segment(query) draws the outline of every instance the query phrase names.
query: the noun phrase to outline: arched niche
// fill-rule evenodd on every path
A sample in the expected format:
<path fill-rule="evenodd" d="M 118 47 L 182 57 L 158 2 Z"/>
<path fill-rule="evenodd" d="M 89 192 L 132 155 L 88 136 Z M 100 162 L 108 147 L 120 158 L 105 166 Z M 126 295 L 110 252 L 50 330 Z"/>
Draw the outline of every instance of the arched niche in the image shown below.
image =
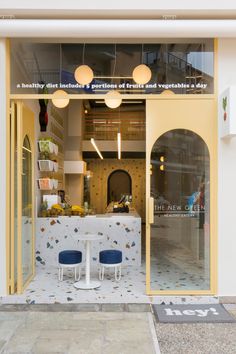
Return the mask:
<path fill-rule="evenodd" d="M 131 195 L 132 193 L 132 180 L 130 175 L 127 171 L 120 169 L 114 171 L 108 176 L 107 183 L 107 202 L 108 206 L 112 201 L 117 201 L 121 198 L 122 194 L 127 194 Z"/>

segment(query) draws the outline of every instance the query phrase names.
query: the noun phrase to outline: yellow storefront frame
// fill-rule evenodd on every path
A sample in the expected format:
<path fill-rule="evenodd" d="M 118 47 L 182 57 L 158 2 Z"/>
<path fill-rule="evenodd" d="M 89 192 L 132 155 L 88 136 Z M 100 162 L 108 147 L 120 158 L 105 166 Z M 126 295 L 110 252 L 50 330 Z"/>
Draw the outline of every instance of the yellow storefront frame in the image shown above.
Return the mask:
<path fill-rule="evenodd" d="M 193 102 L 197 102 L 200 110 L 204 106 L 204 102 L 210 102 L 214 112 L 210 120 L 215 122 L 214 126 L 202 128 L 207 130 L 208 134 L 212 134 L 213 138 L 211 145 L 207 144 L 210 149 L 211 155 L 211 212 L 210 216 L 211 220 L 211 227 L 210 258 L 210 271 L 211 285 L 209 290 L 181 290 L 163 291 L 151 290 L 150 285 L 150 227 L 149 220 L 150 214 L 149 205 L 149 201 L 147 198 L 146 201 L 146 294 L 151 296 L 154 295 L 215 295 L 217 292 L 217 221 L 218 223 L 217 214 L 217 141 L 217 102 L 216 95 L 174 95 L 152 95 L 151 97 L 148 95 L 134 95 L 136 99 L 146 99 L 146 121 L 149 125 L 149 116 L 152 115 L 150 108 L 153 107 L 154 111 L 163 101 L 168 107 L 168 103 L 174 100 L 183 102 L 184 106 L 189 108 Z M 146 136 L 146 140 L 147 144 L 146 148 L 146 199 L 150 189 L 150 160 L 148 156 L 151 146 L 151 141 L 149 136 Z M 41 98 L 50 99 L 53 95 L 23 94 L 20 95 L 10 95 L 11 99 L 31 100 Z M 88 96 L 92 99 L 104 98 L 104 95 L 75 95 L 72 94 L 67 97 L 72 100 L 77 99 L 88 99 Z M 192 119 L 190 130 L 197 132 L 196 127 L 200 124 L 196 119 Z M 168 128 L 168 124 L 162 132 L 181 126 L 171 124 Z M 130 99 L 130 95 L 124 95 L 123 99 Z M 200 131 L 199 134 L 205 140 Z M 157 134 L 155 138 L 159 138 Z M 214 180 L 212 177 L 214 174 Z"/>
<path fill-rule="evenodd" d="M 147 199 L 146 210 L 147 217 L 146 218 L 146 295 L 213 295 L 217 293 L 217 259 L 217 251 L 218 247 L 217 240 L 218 221 L 217 212 L 217 187 L 218 183 L 217 178 L 217 89 L 218 85 L 217 74 L 217 39 L 214 40 L 214 94 L 198 95 L 194 94 L 182 95 L 177 94 L 173 96 L 170 95 L 162 96 L 155 94 L 151 95 L 147 94 L 131 94 L 122 94 L 123 99 L 145 99 L 148 106 L 150 102 L 154 103 L 159 101 L 180 100 L 187 102 L 190 100 L 198 101 L 201 106 L 201 101 L 210 100 L 215 108 L 214 120 L 216 124 L 214 132 L 215 136 L 215 141 L 212 146 L 215 150 L 214 161 L 214 170 L 215 174 L 212 189 L 215 191 L 214 202 L 215 213 L 211 214 L 211 232 L 214 231 L 214 237 L 211 237 L 210 251 L 211 257 L 211 267 L 210 271 L 211 281 L 211 285 L 210 290 L 194 290 L 176 291 L 154 291 L 150 289 L 150 237 L 148 237 L 148 232 L 150 232 L 150 227 L 148 221 L 150 216 L 149 207 L 149 202 Z M 6 216 L 7 221 L 6 242 L 7 281 L 7 292 L 10 293 L 11 281 L 11 277 L 9 272 L 11 259 L 10 258 L 10 234 L 12 226 L 10 212 L 11 205 L 10 190 L 10 178 L 11 170 L 9 160 L 10 162 L 10 146 L 11 142 L 10 131 L 10 104 L 11 100 L 23 100 L 46 99 L 53 99 L 53 94 L 10 94 L 10 40 L 8 40 L 7 69 L 7 80 L 6 84 L 7 90 L 7 97 L 6 101 L 7 109 L 7 113 L 6 117 L 7 123 L 7 144 L 6 148 L 7 156 L 7 167 L 6 165 L 7 183 L 6 188 L 9 193 L 7 193 L 8 197 L 6 201 L 6 207 L 7 211 Z M 64 98 L 69 98 L 70 100 L 87 99 L 104 99 L 106 94 L 69 94 Z M 146 189 L 147 191 L 149 186 L 148 181 L 150 175 L 150 164 L 148 164 L 148 168 L 146 168 Z M 146 110 L 146 116 L 148 113 Z"/>
<path fill-rule="evenodd" d="M 160 97 L 159 99 L 154 101 L 146 100 L 146 207 L 146 294 L 151 295 L 213 295 L 217 293 L 217 184 L 217 113 L 217 102 L 215 98 L 198 100 L 197 98 L 187 99 L 172 95 L 168 98 L 168 102 Z M 150 156 L 153 145 L 158 138 L 164 133 L 174 129 L 187 129 L 196 133 L 204 140 L 208 147 L 210 155 L 210 248 L 210 290 L 152 290 L 150 285 L 151 283 L 151 262 L 150 258 L 151 248 L 150 222 L 152 222 L 153 209 L 150 200 L 150 181 L 151 169 Z"/>
<path fill-rule="evenodd" d="M 22 274 L 22 266 L 23 248 L 22 241 L 23 237 L 22 232 L 22 187 L 23 165 L 23 160 L 22 156 L 23 150 L 23 143 L 25 136 L 29 139 L 31 148 L 30 152 L 32 157 L 32 166 L 35 166 L 35 150 L 34 145 L 35 141 L 34 130 L 34 113 L 20 101 L 11 101 L 10 118 L 10 139 L 11 143 L 10 154 L 10 207 L 9 217 L 10 219 L 9 236 L 8 265 L 9 269 L 8 288 L 8 292 L 12 294 L 16 293 L 21 294 L 25 289 L 33 278 L 35 271 L 35 266 L 34 261 L 32 263 L 31 274 L 24 280 Z M 32 236 L 31 259 L 34 260 L 35 239 L 35 195 L 33 191 L 35 191 L 35 178 L 34 169 L 32 169 Z M 15 228 L 15 223 L 17 219 L 17 228 Z M 15 198 L 15 193 L 17 193 L 17 198 Z"/>

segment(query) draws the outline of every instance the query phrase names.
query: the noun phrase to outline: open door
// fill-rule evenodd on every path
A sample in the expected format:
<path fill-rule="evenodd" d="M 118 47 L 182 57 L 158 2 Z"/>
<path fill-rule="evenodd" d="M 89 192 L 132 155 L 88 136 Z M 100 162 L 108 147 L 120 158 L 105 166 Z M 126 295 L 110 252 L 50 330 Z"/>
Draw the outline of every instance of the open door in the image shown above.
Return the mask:
<path fill-rule="evenodd" d="M 11 205 L 10 250 L 10 260 L 9 264 L 10 270 L 10 278 L 9 283 L 10 287 L 9 294 L 18 293 L 22 293 L 30 281 L 34 277 L 35 271 L 35 188 L 35 179 L 34 172 L 35 164 L 34 157 L 35 153 L 34 148 L 35 141 L 34 124 L 34 113 L 22 102 L 11 102 L 11 122 L 10 126 L 11 148 Z"/>
<path fill-rule="evenodd" d="M 161 294 L 166 295 L 173 295 L 216 294 L 217 274 L 216 269 L 217 255 L 216 251 L 217 229 L 217 126 L 216 103 L 215 99 L 183 99 L 174 95 L 167 99 L 147 100 L 146 107 L 146 191 L 147 201 L 146 234 L 146 245 L 147 293 L 151 295 Z"/>

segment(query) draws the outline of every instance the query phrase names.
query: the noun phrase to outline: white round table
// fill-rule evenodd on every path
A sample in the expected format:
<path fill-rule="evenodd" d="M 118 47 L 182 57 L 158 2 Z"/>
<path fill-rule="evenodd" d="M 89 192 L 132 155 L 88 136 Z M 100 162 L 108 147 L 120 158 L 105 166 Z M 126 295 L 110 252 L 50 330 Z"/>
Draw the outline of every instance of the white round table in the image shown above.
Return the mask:
<path fill-rule="evenodd" d="M 102 282 L 96 281 L 94 281 L 90 279 L 90 253 L 91 241 L 103 240 L 103 236 L 96 234 L 84 234 L 82 235 L 77 235 L 78 239 L 84 241 L 85 241 L 86 253 L 86 261 L 85 276 L 85 280 L 81 280 L 77 282 L 74 283 L 74 287 L 78 289 L 82 289 L 86 290 L 93 289 L 100 287 L 101 283 Z"/>

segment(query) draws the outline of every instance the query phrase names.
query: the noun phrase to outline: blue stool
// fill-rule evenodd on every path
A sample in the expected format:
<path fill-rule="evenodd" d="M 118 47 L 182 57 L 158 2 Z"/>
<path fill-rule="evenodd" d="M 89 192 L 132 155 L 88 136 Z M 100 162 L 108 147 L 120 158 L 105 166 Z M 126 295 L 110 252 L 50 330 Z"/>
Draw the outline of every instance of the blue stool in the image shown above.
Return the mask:
<path fill-rule="evenodd" d="M 122 256 L 122 252 L 118 250 L 104 250 L 99 253 L 100 270 L 99 268 L 99 279 L 102 280 L 104 279 L 104 274 L 105 268 L 109 268 L 114 267 L 115 269 L 115 279 L 116 281 L 120 281 L 121 277 L 121 272 Z"/>
<path fill-rule="evenodd" d="M 58 258 L 59 270 L 59 274 L 58 276 L 60 281 L 63 281 L 63 272 L 64 268 L 74 268 L 74 274 L 75 280 L 79 280 L 81 272 L 80 265 L 82 261 L 82 252 L 75 250 L 64 250 L 59 253 Z M 78 277 L 77 279 L 76 270 L 78 267 L 79 268 L 79 272 Z"/>

